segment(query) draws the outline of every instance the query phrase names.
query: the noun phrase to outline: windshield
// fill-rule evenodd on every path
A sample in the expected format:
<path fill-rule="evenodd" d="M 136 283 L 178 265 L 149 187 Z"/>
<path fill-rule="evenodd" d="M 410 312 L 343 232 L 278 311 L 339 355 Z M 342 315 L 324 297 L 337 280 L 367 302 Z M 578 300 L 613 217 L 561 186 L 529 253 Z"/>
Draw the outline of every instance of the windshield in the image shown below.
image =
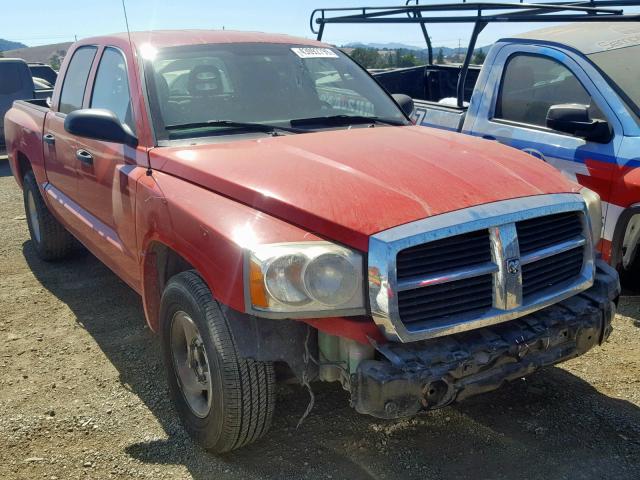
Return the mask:
<path fill-rule="evenodd" d="M 282 44 L 235 43 L 183 46 L 163 49 L 145 63 L 150 105 L 158 139 L 186 138 L 219 133 L 227 133 L 239 127 L 230 126 L 229 122 L 258 123 L 291 127 L 291 121 L 314 119 L 306 129 L 335 127 L 335 117 L 360 117 L 374 117 L 383 122 L 402 124 L 407 123 L 406 118 L 394 102 L 369 75 L 339 50 Z M 326 117 L 334 118 L 324 126 L 321 119 Z M 349 126 L 349 118 L 339 125 Z M 199 125 L 208 121 L 211 125 Z M 227 125 L 219 123 L 226 120 Z"/>
<path fill-rule="evenodd" d="M 631 60 L 640 58 L 640 44 L 628 47 L 591 54 L 589 57 L 615 84 L 622 93 L 623 98 L 627 103 L 629 107 L 635 115 L 637 120 L 640 119 L 640 62 Z"/>

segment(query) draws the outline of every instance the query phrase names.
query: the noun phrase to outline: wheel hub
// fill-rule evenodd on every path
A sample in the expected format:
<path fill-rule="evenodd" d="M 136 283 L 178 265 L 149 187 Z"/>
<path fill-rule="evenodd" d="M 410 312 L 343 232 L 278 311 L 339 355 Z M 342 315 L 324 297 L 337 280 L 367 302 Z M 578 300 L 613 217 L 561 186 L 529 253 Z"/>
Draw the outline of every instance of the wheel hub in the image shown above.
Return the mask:
<path fill-rule="evenodd" d="M 174 315 L 172 320 L 170 344 L 175 373 L 184 398 L 194 415 L 203 418 L 209 414 L 211 407 L 212 387 L 210 367 L 202 338 L 196 325 L 187 313 L 180 311 Z"/>
<path fill-rule="evenodd" d="M 189 364 L 199 382 L 206 385 L 207 379 L 207 374 L 206 355 L 204 351 L 204 347 L 199 338 L 194 338 L 192 342 L 189 346 Z"/>
<path fill-rule="evenodd" d="M 38 216 L 33 192 L 29 191 L 27 198 L 27 208 L 33 235 L 36 242 L 40 243 L 40 228 Z"/>

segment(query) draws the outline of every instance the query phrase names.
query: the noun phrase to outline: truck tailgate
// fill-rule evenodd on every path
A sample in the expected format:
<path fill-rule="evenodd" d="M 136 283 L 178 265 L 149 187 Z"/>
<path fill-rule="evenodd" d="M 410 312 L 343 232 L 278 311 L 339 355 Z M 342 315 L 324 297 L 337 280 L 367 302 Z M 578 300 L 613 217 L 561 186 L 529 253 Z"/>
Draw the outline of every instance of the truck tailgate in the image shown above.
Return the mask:
<path fill-rule="evenodd" d="M 437 128 L 459 132 L 461 131 L 466 115 L 466 108 L 461 108 L 417 100 L 414 100 L 415 104 L 414 111 L 411 118 L 419 125 L 435 127 Z"/>

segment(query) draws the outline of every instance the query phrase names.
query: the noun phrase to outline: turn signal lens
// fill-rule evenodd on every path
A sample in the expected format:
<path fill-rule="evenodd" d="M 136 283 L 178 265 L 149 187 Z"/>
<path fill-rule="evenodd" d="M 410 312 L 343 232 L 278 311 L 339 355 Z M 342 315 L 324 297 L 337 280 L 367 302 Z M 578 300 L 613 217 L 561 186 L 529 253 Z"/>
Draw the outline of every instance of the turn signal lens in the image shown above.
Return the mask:
<path fill-rule="evenodd" d="M 260 265 L 251 260 L 249 263 L 250 272 L 249 273 L 249 286 L 251 301 L 254 306 L 265 308 L 269 307 L 269 301 L 268 303 L 264 279 Z"/>

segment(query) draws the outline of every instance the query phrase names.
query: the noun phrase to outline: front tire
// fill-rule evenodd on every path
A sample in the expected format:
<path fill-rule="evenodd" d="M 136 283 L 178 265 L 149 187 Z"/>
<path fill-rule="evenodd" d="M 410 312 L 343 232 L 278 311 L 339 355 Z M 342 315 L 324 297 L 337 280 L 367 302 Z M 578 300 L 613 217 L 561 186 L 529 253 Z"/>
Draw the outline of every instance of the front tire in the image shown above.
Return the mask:
<path fill-rule="evenodd" d="M 168 283 L 162 296 L 160 316 L 163 353 L 171 398 L 188 433 L 207 450 L 217 453 L 227 452 L 239 448 L 256 440 L 267 432 L 272 420 L 275 403 L 275 377 L 273 364 L 241 357 L 238 353 L 225 316 L 201 277 L 195 271 L 187 271 L 174 276 Z"/>
<path fill-rule="evenodd" d="M 77 245 L 76 240 L 57 220 L 49 211 L 41 195 L 33 171 L 28 171 L 23 178 L 23 197 L 26 217 L 31 239 L 39 258 L 46 261 L 52 261 L 61 259 L 69 255 Z"/>

